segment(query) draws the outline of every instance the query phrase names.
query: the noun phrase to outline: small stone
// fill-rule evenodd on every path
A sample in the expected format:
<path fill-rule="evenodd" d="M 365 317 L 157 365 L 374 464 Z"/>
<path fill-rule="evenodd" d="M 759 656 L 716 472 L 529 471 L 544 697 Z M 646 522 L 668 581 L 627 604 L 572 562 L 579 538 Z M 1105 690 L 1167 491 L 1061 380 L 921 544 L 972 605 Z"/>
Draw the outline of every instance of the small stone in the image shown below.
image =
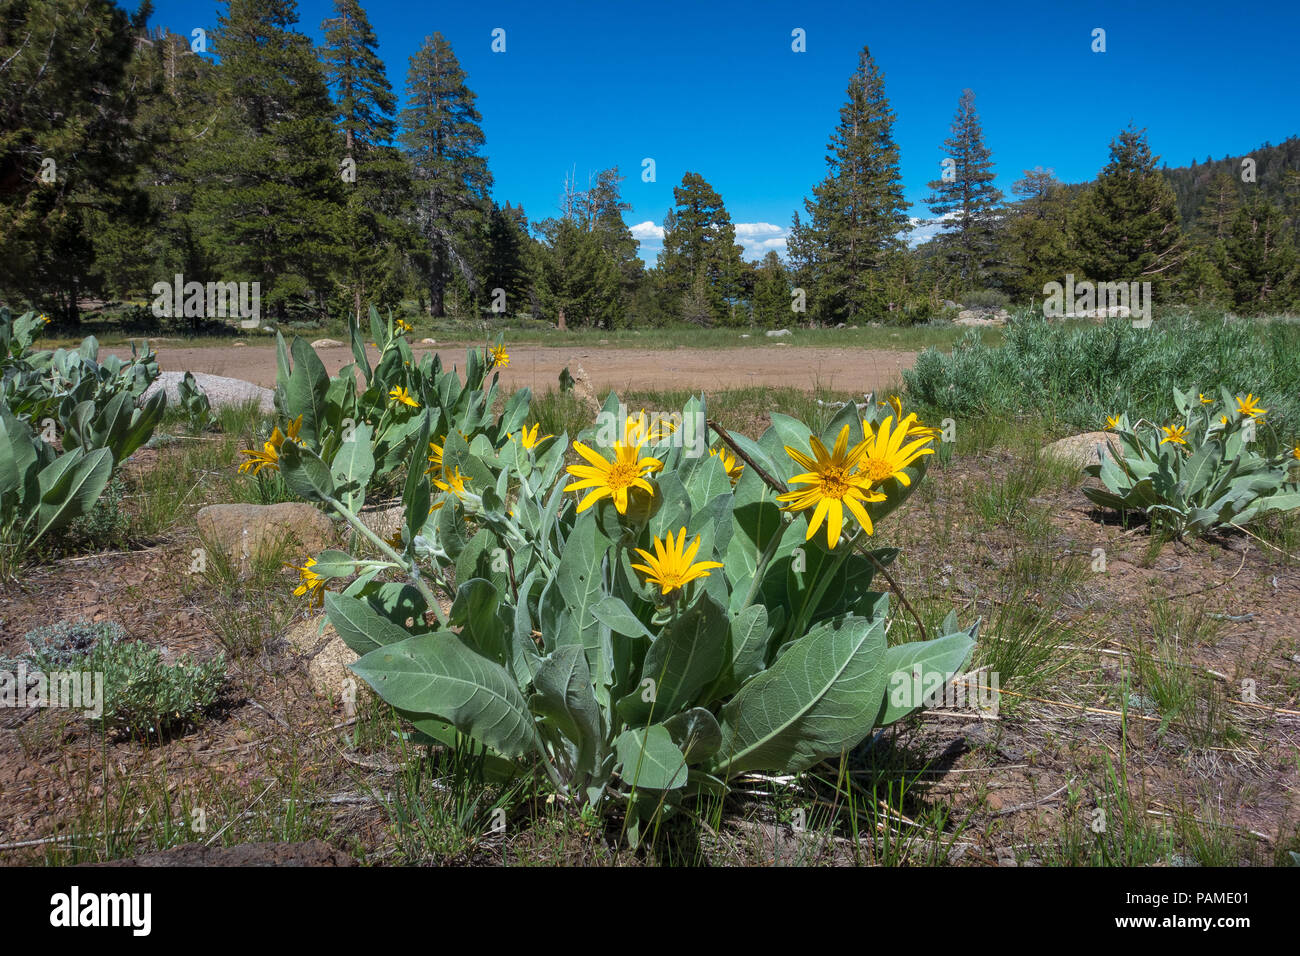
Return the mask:
<path fill-rule="evenodd" d="M 422 339 L 420 344 L 429 345 L 437 345 L 436 340 L 432 338 L 427 337 Z"/>
<path fill-rule="evenodd" d="M 332 348 L 339 348 L 344 347 L 344 343 L 330 338 L 324 338 L 313 341 L 311 345 L 313 349 Z"/>
<path fill-rule="evenodd" d="M 783 328 L 781 329 L 765 331 L 765 337 L 774 338 L 791 336 L 792 332 L 788 329 Z"/>
<path fill-rule="evenodd" d="M 1099 446 L 1106 445 L 1112 449 L 1112 454 L 1119 455 L 1119 450 L 1115 437 L 1104 431 L 1093 431 L 1063 438 L 1045 447 L 1042 452 L 1047 456 L 1061 462 L 1075 465 L 1080 468 L 1100 463 L 1098 451 Z"/>

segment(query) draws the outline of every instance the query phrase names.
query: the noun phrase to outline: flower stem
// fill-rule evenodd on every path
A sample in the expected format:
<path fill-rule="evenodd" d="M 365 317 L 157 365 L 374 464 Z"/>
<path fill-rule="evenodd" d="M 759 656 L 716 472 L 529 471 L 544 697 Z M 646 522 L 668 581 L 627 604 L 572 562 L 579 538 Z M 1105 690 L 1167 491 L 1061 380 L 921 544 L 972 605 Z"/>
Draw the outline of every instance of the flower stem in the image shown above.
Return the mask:
<path fill-rule="evenodd" d="M 420 592 L 443 626 L 448 625 L 448 620 L 434 594 L 427 585 L 418 569 L 411 560 L 401 555 L 369 527 L 354 513 L 333 497 L 327 496 L 324 500 L 339 513 L 359 533 L 390 559 L 407 571 L 409 579 Z"/>

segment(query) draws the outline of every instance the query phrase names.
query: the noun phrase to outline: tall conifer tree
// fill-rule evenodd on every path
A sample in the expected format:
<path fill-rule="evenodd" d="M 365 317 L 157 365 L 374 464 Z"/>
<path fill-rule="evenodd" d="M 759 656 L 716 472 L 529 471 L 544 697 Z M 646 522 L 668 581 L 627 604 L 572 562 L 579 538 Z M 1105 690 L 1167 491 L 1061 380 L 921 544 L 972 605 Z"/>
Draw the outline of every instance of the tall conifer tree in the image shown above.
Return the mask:
<path fill-rule="evenodd" d="M 479 154 L 485 140 L 472 91 L 448 41 L 438 32 L 427 38 L 419 51 L 411 57 L 407 83 L 408 105 L 401 115 L 401 142 L 412 166 L 415 227 L 429 247 L 425 277 L 433 316 L 444 316 L 446 293 L 455 269 L 473 292 L 479 288 L 472 257 L 490 207 L 488 195 L 492 182 L 485 157 Z"/>
<path fill-rule="evenodd" d="M 279 320 L 308 305 L 317 316 L 323 313 L 339 251 L 342 199 L 338 144 L 330 121 L 334 111 L 311 39 L 293 29 L 298 21 L 294 0 L 230 0 L 212 40 L 221 65 L 216 74 L 223 108 L 216 117 L 212 135 L 195 164 L 198 174 L 194 219 L 218 274 L 194 279 L 261 282 L 262 307 Z"/>
<path fill-rule="evenodd" d="M 151 8 L 146 2 L 133 19 L 109 0 L 41 0 L 37 2 L 6 3 L 0 14 L 0 292 L 24 297 L 71 323 L 77 319 L 77 298 L 100 291 L 102 284 L 94 269 L 94 242 L 89 227 L 91 216 L 134 217 L 143 213 L 134 177 L 140 156 L 132 122 L 137 103 L 128 78 L 136 35 L 142 31 Z"/>
<path fill-rule="evenodd" d="M 735 243 L 735 229 L 721 197 L 699 173 L 688 172 L 683 176 L 682 185 L 674 188 L 675 206 L 664 216 L 664 246 L 659 258 L 660 274 L 667 293 L 674 298 L 691 297 L 694 310 L 698 313 L 703 288 L 707 287 L 713 319 L 720 322 L 731 322 L 740 289 L 740 276 L 744 268 L 741 258 L 741 247 Z M 699 277 L 704 276 L 703 287 Z"/>
<path fill-rule="evenodd" d="M 1144 131 L 1128 127 L 1111 143 L 1110 160 L 1100 175 L 1079 200 L 1072 233 L 1089 280 L 1114 282 L 1151 281 L 1156 289 L 1163 290 L 1176 274 L 1184 255 L 1184 244 L 1174 190 L 1156 167 L 1157 157 L 1152 154 Z"/>
<path fill-rule="evenodd" d="M 410 244 L 399 218 L 409 197 L 408 165 L 394 145 L 396 100 L 377 51 L 377 39 L 359 0 L 335 0 L 335 17 L 324 21 L 325 46 L 322 52 L 336 109 L 334 123 L 342 139 L 343 179 L 346 196 L 342 260 L 337 280 L 358 323 L 367 303 L 392 304 L 398 298 L 403 249 Z"/>
<path fill-rule="evenodd" d="M 885 267 L 891 253 L 904 248 L 900 232 L 907 223 L 897 144 L 893 137 L 894 114 L 885 95 L 884 76 L 865 46 L 849 83 L 846 103 L 840 108 L 840 121 L 828 145 L 827 176 L 813 191 L 813 198 L 805 200 L 806 221 L 795 216 L 789 248 L 802 279 L 813 286 L 807 291 L 815 317 L 831 322 L 882 311 L 887 305 Z"/>
<path fill-rule="evenodd" d="M 1001 192 L 994 186 L 992 154 L 985 144 L 972 90 L 966 89 L 962 93 L 952 127 L 952 135 L 945 142 L 944 175 L 929 184 L 934 193 L 926 200 L 932 212 L 947 219 L 947 228 L 938 238 L 940 252 L 948 262 L 961 291 L 980 287 L 993 263 L 1002 198 Z"/>

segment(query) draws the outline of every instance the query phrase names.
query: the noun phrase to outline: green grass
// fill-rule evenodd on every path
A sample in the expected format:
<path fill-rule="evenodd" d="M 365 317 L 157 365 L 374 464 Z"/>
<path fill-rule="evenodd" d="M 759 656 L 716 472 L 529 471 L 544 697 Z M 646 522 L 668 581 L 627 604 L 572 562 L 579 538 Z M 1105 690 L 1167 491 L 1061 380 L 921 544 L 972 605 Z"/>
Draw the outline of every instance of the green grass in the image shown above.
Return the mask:
<path fill-rule="evenodd" d="M 932 417 L 953 416 L 960 426 L 988 415 L 1015 421 L 1030 419 L 1089 430 L 1099 429 L 1106 415 L 1127 411 L 1131 419 L 1143 417 L 1162 422 L 1174 415 L 1172 388 L 1210 393 L 1222 385 L 1235 393 L 1262 395 L 1271 425 L 1284 437 L 1300 433 L 1300 326 L 1287 320 L 1225 320 L 1221 317 L 1157 316 L 1151 328 L 1135 329 L 1127 320 L 1113 320 L 1102 325 L 1055 324 L 1031 316 L 1009 324 L 999 342 L 973 331 L 947 354 L 928 349 L 904 375 L 909 400 L 932 411 Z"/>
<path fill-rule="evenodd" d="M 1164 599 L 1150 601 L 1150 637 L 1144 631 L 1137 631 L 1138 642 L 1133 650 L 1137 699 L 1151 708 L 1161 720 L 1158 732 L 1162 735 L 1173 728 L 1195 747 L 1229 746 L 1243 737 L 1229 711 L 1226 685 L 1194 663 L 1193 653 L 1197 647 L 1214 644 L 1223 628 L 1222 623 L 1206 615 L 1202 608 L 1183 609 Z"/>
<path fill-rule="evenodd" d="M 991 594 L 993 605 L 990 618 L 981 632 L 974 663 L 998 675 L 1000 689 L 1032 695 L 1048 685 L 1071 666 L 1076 655 L 1061 646 L 1077 644 L 1078 630 L 1061 612 L 1069 599 L 1085 586 L 1089 565 L 1083 558 L 1076 556 L 1062 560 L 1046 548 L 1040 546 L 1017 550 Z M 1000 702 L 1005 709 L 1014 709 L 1017 697 L 1007 697 Z"/>
<path fill-rule="evenodd" d="M 561 333 L 552 324 L 528 319 L 507 319 L 489 323 L 470 320 L 434 319 L 409 312 L 405 317 L 416 326 L 408 339 L 417 343 L 424 337 L 434 338 L 439 346 L 464 347 L 481 344 L 502 334 L 507 346 L 516 345 L 662 350 L 680 347 L 709 349 L 770 346 L 774 340 L 764 336 L 764 329 L 745 326 L 704 328 L 682 324 L 630 329 L 572 328 Z M 948 350 L 965 330 L 946 321 L 913 326 L 863 326 L 855 329 L 803 328 L 790 324 L 792 335 L 779 340 L 795 346 L 916 350 L 933 346 Z M 124 327 L 110 319 L 85 318 L 78 337 L 62 336 L 37 340 L 36 349 L 75 348 L 85 335 L 95 335 L 103 347 L 121 348 L 134 341 L 166 339 L 167 348 L 221 347 L 239 339 L 251 346 L 274 346 L 274 336 L 263 330 L 245 330 L 234 327 L 216 334 L 194 335 L 183 329 L 151 331 Z M 308 338 L 330 337 L 345 341 L 346 328 L 341 320 L 323 324 L 281 329 L 287 339 L 296 334 Z M 1000 338 L 998 329 L 981 330 L 991 343 Z"/>
<path fill-rule="evenodd" d="M 277 547 L 259 549 L 244 566 L 213 543 L 201 539 L 202 547 L 195 556 L 201 570 L 186 576 L 186 589 L 190 590 L 215 636 L 231 657 L 250 656 L 261 652 L 269 640 L 282 634 L 301 607 L 301 600 L 293 596 L 293 574 L 284 567 L 290 558 L 296 558 L 291 540 L 283 540 Z"/>

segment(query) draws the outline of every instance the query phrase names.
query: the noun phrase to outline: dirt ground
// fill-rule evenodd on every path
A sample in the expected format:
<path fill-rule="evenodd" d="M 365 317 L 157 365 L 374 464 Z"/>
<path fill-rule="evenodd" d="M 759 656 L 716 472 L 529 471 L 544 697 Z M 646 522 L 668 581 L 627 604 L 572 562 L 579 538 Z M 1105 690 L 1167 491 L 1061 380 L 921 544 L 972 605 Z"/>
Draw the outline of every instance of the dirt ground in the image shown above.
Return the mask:
<path fill-rule="evenodd" d="M 1123 827 L 1165 827 L 1189 814 L 1228 846 L 1220 862 L 1271 862 L 1296 834 L 1300 624 L 1294 612 L 1300 568 L 1243 535 L 1150 549 L 1145 531 L 1102 519 L 1073 482 L 1034 499 L 1046 522 L 1031 542 L 1018 526 L 980 523 L 969 509 L 970 485 L 1000 485 L 1023 463 L 1003 451 L 962 457 L 930 472 L 927 491 L 900 508 L 889 543 L 904 547 L 898 578 L 923 606 L 956 607 L 963 622 L 982 616 L 986 643 L 1014 622 L 1004 608 L 1044 608 L 1053 626 L 1071 627 L 1070 657 L 1054 682 L 1013 701 L 992 721 L 930 711 L 887 735 L 874 752 L 918 778 L 903 808 L 913 821 L 940 804 L 948 815 L 937 822 L 948 863 L 1060 862 L 1066 843 L 1100 839 L 1087 827 L 1099 807 L 1116 819 L 1118 794 L 1107 768 L 1121 765 L 1135 810 Z M 391 824 L 372 794 L 392 788 L 394 777 L 378 735 L 350 740 L 338 704 L 312 695 L 301 662 L 280 640 L 255 657 L 232 661 L 229 697 L 221 711 L 161 746 L 103 738 L 70 714 L 50 711 L 0 713 L 0 865 L 53 859 L 104 858 L 195 839 L 187 830 L 161 840 L 168 819 L 190 815 L 190 802 L 211 808 L 205 843 L 320 838 L 366 862 L 396 861 Z M 30 569 L 22 587 L 0 593 L 0 657 L 20 654 L 25 630 L 53 619 L 115 619 L 134 637 L 203 657 L 218 650 L 211 620 L 223 611 L 200 584 L 185 585 L 179 573 L 196 542 L 191 523 L 183 521 L 170 535 L 141 550 L 69 558 Z M 1116 695 L 1155 598 L 1219 621 L 1211 634 L 1187 635 L 1185 663 L 1221 685 L 1222 728 L 1212 740 L 1195 740 L 1141 706 L 1121 720 Z M 790 853 L 791 834 L 764 797 L 756 811 L 738 794 L 725 844 L 705 854 L 716 862 L 832 861 L 844 840 Z M 481 846 L 456 859 L 487 863 L 553 858 L 558 862 L 626 862 L 598 833 L 582 840 L 548 836 L 546 819 L 534 817 L 502 846 Z M 1063 590 L 1036 585 L 1008 590 L 1007 574 L 1032 549 L 1053 566 L 1090 559 L 1099 547 L 1110 557 L 1106 574 L 1087 573 Z M 1259 703 L 1242 703 L 1236 689 L 1247 679 L 1257 686 Z M 102 848 L 105 817 L 124 842 L 115 849 Z M 290 829 L 276 808 L 285 806 L 300 815 Z"/>
<path fill-rule="evenodd" d="M 692 389 L 705 391 L 756 386 L 799 387 L 810 391 L 817 387 L 852 393 L 875 391 L 895 384 L 916 359 L 917 352 L 836 348 L 812 348 L 777 344 L 720 350 L 679 347 L 672 351 L 618 348 L 517 346 L 509 348 L 510 364 L 500 375 L 505 388 L 527 387 L 542 393 L 555 386 L 562 368 L 582 365 L 595 389 L 642 390 Z M 156 346 L 159 364 L 165 370 L 202 372 L 246 380 L 264 387 L 274 387 L 276 372 L 275 348 L 261 345 L 186 348 L 170 347 L 164 342 Z M 465 364 L 465 346 L 413 346 L 416 355 L 437 351 L 445 366 Z M 353 360 L 349 348 L 340 346 L 316 350 L 331 375 Z M 129 358 L 129 348 L 105 350 Z M 369 349 L 373 362 L 379 351 Z"/>

